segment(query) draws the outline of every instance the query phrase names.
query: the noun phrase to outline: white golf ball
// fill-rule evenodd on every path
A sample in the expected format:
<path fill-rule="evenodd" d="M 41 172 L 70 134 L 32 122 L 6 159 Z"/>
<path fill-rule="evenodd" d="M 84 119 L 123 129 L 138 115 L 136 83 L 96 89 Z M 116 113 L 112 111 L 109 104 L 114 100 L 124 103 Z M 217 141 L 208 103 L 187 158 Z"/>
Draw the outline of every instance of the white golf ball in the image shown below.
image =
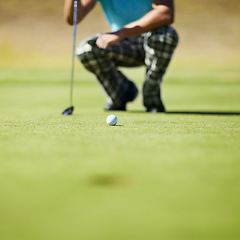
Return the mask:
<path fill-rule="evenodd" d="M 116 116 L 114 115 L 109 115 L 106 120 L 107 124 L 111 126 L 115 126 L 116 125 L 118 120 Z"/>

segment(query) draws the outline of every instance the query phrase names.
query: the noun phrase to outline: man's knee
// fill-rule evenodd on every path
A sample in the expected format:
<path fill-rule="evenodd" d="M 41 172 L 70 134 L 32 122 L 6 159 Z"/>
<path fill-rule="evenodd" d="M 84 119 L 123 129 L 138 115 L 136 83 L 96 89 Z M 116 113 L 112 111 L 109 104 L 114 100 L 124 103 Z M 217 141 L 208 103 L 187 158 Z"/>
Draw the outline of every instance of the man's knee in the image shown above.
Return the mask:
<path fill-rule="evenodd" d="M 178 36 L 176 32 L 172 27 L 168 26 L 164 27 L 162 27 L 151 32 L 147 32 L 145 36 L 144 43 L 145 50 L 151 55 L 157 55 L 158 53 L 162 53 L 164 50 L 169 52 L 173 52 L 178 42 Z"/>
<path fill-rule="evenodd" d="M 81 42 L 78 46 L 76 52 L 76 54 L 79 59 L 85 68 L 89 70 L 91 72 L 98 75 L 101 73 L 109 71 L 109 70 L 112 66 L 113 65 L 109 65 L 107 61 L 105 61 L 106 57 L 105 50 L 101 49 L 96 45 L 97 35 L 94 36 L 86 39 Z"/>
<path fill-rule="evenodd" d="M 80 42 L 76 50 L 76 54 L 78 57 L 80 61 L 84 63 L 87 60 L 85 59 L 89 59 L 93 58 L 94 54 L 93 54 L 96 50 L 96 42 L 97 36 L 92 36 L 90 37 L 89 37 Z"/>

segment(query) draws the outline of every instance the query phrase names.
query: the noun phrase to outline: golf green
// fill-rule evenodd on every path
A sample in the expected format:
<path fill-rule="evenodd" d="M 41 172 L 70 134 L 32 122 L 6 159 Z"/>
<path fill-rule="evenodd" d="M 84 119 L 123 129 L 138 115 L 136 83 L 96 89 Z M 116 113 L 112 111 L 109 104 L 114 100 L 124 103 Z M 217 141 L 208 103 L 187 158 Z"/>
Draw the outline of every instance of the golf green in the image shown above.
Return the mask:
<path fill-rule="evenodd" d="M 70 69 L 9 69 L 0 70 L 0 240 L 7 240 L 178 240 L 236 240 L 240 238 L 239 222 L 240 182 L 240 94 L 240 69 L 209 69 L 201 70 L 176 68 L 168 74 L 163 84 L 163 97 L 168 112 L 158 114 L 146 113 L 141 103 L 142 98 L 140 93 L 135 102 L 128 104 L 128 112 L 103 112 L 105 98 L 93 76 L 82 69 L 76 69 L 74 88 L 74 102 L 75 110 L 73 116 L 62 116 L 61 112 L 69 106 Z M 138 86 L 141 92 L 143 69 L 125 72 Z M 118 118 L 118 126 L 111 127 L 106 124 L 106 117 L 114 113 Z"/>

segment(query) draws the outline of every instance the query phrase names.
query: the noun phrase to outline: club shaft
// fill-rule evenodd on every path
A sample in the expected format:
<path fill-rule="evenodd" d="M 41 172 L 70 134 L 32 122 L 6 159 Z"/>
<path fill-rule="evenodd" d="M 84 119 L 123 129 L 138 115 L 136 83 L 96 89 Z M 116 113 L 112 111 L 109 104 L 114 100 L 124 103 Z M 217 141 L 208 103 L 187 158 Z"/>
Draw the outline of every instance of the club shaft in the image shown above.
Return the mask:
<path fill-rule="evenodd" d="M 78 8 L 78 4 L 79 0 L 74 0 L 73 13 L 73 25 L 72 42 L 72 60 L 71 75 L 71 79 L 70 96 L 70 106 L 74 105 L 73 104 L 73 88 L 74 72 L 75 55 L 76 42 L 76 38 L 77 22 Z"/>

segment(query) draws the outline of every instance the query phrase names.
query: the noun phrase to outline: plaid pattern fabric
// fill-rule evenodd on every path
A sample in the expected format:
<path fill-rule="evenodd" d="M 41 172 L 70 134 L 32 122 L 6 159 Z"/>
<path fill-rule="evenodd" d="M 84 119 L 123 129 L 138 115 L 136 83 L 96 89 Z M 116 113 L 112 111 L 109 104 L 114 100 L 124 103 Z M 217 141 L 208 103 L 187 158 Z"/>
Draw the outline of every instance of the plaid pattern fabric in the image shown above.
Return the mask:
<path fill-rule="evenodd" d="M 157 29 L 153 31 L 144 33 L 138 36 L 125 39 L 120 42 L 120 43 L 113 45 L 107 50 L 101 49 L 96 46 L 96 41 L 99 35 L 95 35 L 82 41 L 79 45 L 76 51 L 77 56 L 85 67 L 87 69 L 96 75 L 97 78 L 100 83 L 112 102 L 116 105 L 120 105 L 128 101 L 129 95 L 133 86 L 132 84 L 117 68 L 121 66 L 126 67 L 146 66 L 146 74 L 143 89 L 143 104 L 147 109 L 161 106 L 160 85 L 164 74 L 172 57 L 173 53 L 178 41 L 178 37 L 176 31 L 170 26 Z"/>

